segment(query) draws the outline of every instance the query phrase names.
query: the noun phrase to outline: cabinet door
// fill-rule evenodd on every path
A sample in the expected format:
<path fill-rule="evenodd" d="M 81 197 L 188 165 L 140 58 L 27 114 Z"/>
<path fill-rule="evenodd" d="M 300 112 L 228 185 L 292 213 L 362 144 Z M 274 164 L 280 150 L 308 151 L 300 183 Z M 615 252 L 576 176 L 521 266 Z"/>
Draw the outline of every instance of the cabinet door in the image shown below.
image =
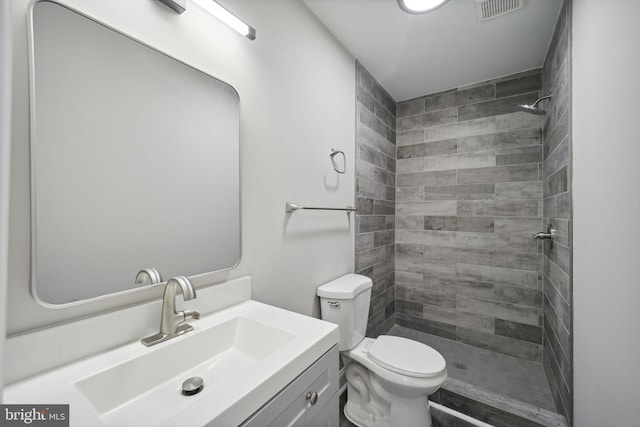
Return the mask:
<path fill-rule="evenodd" d="M 309 410 L 305 412 L 301 426 L 310 427 L 339 427 L 339 393 L 335 392 L 328 402 L 326 402 L 324 406 L 316 411 Z"/>
<path fill-rule="evenodd" d="M 243 424 L 242 427 L 263 427 L 267 426 L 278 427 L 311 427 L 337 427 L 339 414 L 338 399 L 338 351 L 336 345 L 326 353 Z"/>

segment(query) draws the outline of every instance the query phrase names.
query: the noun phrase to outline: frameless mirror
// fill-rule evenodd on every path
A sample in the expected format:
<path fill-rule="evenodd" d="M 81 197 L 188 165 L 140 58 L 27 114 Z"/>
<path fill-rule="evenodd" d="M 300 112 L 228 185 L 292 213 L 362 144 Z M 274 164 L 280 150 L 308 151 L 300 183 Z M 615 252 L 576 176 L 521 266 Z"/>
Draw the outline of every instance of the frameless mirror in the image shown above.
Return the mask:
<path fill-rule="evenodd" d="M 165 279 L 178 275 L 192 275 L 232 268 L 240 261 L 239 98 L 233 87 L 57 3 L 42 1 L 34 4 L 31 16 L 31 84 L 32 252 L 32 289 L 37 299 L 50 304 L 63 304 L 133 289 L 137 272 L 145 268 L 156 268 Z"/>

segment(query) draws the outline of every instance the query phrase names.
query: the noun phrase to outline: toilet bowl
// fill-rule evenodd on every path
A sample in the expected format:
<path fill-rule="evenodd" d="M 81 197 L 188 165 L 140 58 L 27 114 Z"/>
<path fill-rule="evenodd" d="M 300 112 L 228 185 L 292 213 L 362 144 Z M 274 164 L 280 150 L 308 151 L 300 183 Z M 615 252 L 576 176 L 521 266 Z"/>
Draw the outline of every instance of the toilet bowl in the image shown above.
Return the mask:
<path fill-rule="evenodd" d="M 398 427 L 431 426 L 427 396 L 437 390 L 447 377 L 446 362 L 438 352 L 427 345 L 405 338 L 383 335 L 375 339 L 365 337 L 372 282 L 365 276 L 349 274 L 319 287 L 317 293 L 321 301 L 322 319 L 338 324 L 340 337 L 339 346 L 344 364 L 348 388 L 347 402 L 344 411 L 347 418 L 356 425 L 366 427 Z"/>

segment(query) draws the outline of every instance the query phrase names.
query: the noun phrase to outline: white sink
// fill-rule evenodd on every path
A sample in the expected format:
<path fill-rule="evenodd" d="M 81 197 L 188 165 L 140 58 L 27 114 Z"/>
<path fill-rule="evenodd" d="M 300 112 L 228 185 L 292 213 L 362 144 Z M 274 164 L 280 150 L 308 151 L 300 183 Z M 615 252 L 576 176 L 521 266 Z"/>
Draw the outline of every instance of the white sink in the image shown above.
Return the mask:
<path fill-rule="evenodd" d="M 38 402 L 71 404 L 71 426 L 161 426 L 237 425 L 248 417 L 329 349 L 338 342 L 337 327 L 332 324 L 253 301 L 247 301 L 188 323 L 194 327 L 194 331 L 152 347 L 146 347 L 136 342 L 44 374 L 5 387 L 5 403 L 29 403 Z M 196 395 L 186 397 L 180 393 L 183 380 L 195 375 L 204 379 L 204 389 Z"/>

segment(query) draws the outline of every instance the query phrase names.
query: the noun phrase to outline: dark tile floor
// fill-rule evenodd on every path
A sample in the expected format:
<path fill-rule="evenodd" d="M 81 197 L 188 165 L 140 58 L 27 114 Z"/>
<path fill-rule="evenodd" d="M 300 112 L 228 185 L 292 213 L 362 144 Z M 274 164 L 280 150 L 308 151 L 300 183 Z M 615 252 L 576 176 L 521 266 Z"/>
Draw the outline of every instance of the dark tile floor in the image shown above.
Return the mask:
<path fill-rule="evenodd" d="M 427 344 L 441 353 L 447 362 L 447 368 L 449 377 L 504 396 L 521 401 L 552 412 L 556 411 L 542 364 L 525 360 L 424 333 L 396 325 L 387 334 L 409 338 Z"/>
<path fill-rule="evenodd" d="M 447 362 L 448 378 L 442 388 L 442 393 L 455 399 L 451 402 L 440 401 L 444 405 L 460 411 L 496 426 L 513 426 L 518 425 L 529 426 L 566 427 L 565 418 L 555 413 L 555 408 L 542 364 L 521 359 L 395 325 L 386 334 L 409 338 L 426 344 L 440 352 Z M 432 410 L 433 427 L 449 427 L 466 426 L 470 424 L 442 412 L 442 417 L 435 417 Z M 354 427 L 341 412 L 340 427 Z M 462 408 L 457 408 L 454 401 L 461 398 Z M 444 396 L 434 394 L 431 399 L 441 399 L 446 400 Z"/>

